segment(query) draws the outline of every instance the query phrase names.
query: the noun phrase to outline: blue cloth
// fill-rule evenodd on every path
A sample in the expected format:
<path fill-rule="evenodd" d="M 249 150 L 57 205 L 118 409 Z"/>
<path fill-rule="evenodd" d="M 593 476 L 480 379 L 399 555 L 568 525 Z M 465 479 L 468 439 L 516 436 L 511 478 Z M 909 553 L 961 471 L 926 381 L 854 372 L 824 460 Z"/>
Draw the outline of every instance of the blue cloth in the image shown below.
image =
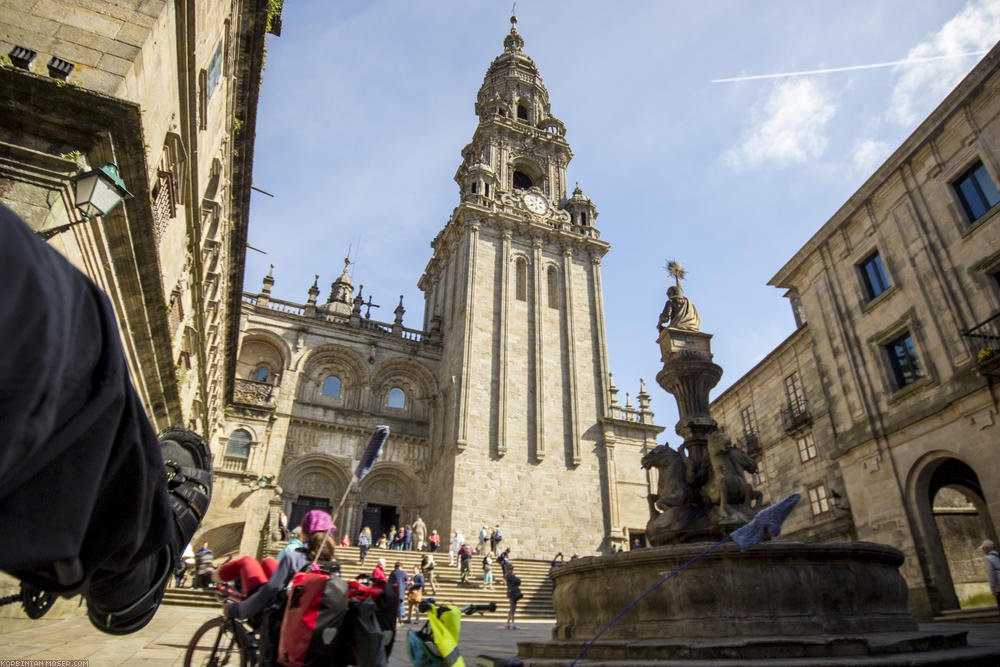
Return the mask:
<path fill-rule="evenodd" d="M 798 502 L 800 493 L 793 493 L 776 503 L 762 510 L 748 523 L 733 532 L 730 536 L 733 541 L 737 543 L 742 551 L 766 539 L 779 536 L 782 524 Z"/>
<path fill-rule="evenodd" d="M 299 548 L 304 546 L 303 542 L 293 536 L 286 546 L 281 550 L 277 556 L 277 559 L 280 563 L 287 554 Z"/>

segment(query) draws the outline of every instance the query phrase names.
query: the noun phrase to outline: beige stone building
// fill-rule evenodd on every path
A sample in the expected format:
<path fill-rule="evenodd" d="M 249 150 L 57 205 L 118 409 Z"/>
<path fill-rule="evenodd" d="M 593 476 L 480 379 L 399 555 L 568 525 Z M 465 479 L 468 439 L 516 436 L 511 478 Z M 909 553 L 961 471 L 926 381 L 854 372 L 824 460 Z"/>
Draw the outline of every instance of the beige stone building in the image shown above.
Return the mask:
<path fill-rule="evenodd" d="M 304 304 L 272 297 L 273 276 L 266 277 L 261 292 L 244 294 L 236 397 L 218 446 L 219 485 L 233 501 L 214 505 L 205 532 L 224 551 L 239 544 L 244 551 L 274 534 L 277 512 L 283 508 L 293 523 L 310 507 L 333 508 L 336 521 L 353 540 L 364 524 L 378 534 L 420 516 L 447 541 L 455 529 L 474 542 L 481 524 L 501 524 L 507 544 L 520 556 L 550 557 L 555 552 L 591 554 L 641 539 L 648 516 L 649 479 L 638 463 L 658 433 L 644 388 L 636 395 L 637 406 L 620 404 L 608 370 L 600 260 L 610 248 L 597 231 L 597 209 L 579 188 L 569 192 L 566 170 L 572 154 L 535 64 L 523 51 L 523 40 L 513 26 L 501 54 L 490 65 L 474 106 L 480 121 L 455 176 L 460 202 L 432 243 L 434 251 L 418 284 L 425 296 L 422 326 L 405 328 L 401 302 L 391 323 L 372 320 L 360 287 L 356 294 L 348 266 L 332 286 L 327 302 L 318 304 L 319 286 L 314 283 Z M 359 485 L 351 485 L 353 469 L 374 425 L 385 423 L 393 429 L 382 459 Z M 276 478 L 281 495 L 269 491 Z"/>
<path fill-rule="evenodd" d="M 109 295 L 117 316 L 129 370 L 149 416 L 157 429 L 178 423 L 209 434 L 218 426 L 232 387 L 248 215 L 255 120 L 266 32 L 279 17 L 280 4 L 261 0 L 210 2 L 150 0 L 67 2 L 48 0 L 0 0 L 0 198 Z M 78 175 L 108 163 L 114 164 L 131 197 L 105 214 L 83 220 L 72 182 Z"/>
<path fill-rule="evenodd" d="M 974 550 L 985 537 L 996 539 L 1000 502 L 996 388 L 1000 342 L 1000 133 L 1000 47 L 995 47 L 892 155 L 770 281 L 786 291 L 800 327 L 770 355 L 713 402 L 713 414 L 763 462 L 762 490 L 774 500 L 793 490 L 803 493 L 803 505 L 788 523 L 793 536 L 821 540 L 853 538 L 891 544 L 907 556 L 902 571 L 911 588 L 911 610 L 922 617 L 958 607 L 959 601 L 985 589 L 981 556 Z"/>

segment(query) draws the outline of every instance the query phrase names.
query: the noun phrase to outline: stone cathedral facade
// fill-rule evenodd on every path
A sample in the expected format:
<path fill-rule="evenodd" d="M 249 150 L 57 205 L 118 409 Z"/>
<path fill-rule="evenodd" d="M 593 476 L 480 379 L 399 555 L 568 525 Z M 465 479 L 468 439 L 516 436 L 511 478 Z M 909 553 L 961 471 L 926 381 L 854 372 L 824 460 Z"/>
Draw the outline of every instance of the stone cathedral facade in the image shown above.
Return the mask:
<path fill-rule="evenodd" d="M 269 274 L 260 293 L 245 293 L 234 404 L 216 441 L 217 496 L 202 532 L 218 554 L 232 550 L 251 551 L 274 534 L 276 512 L 283 509 L 293 522 L 311 507 L 332 508 L 352 541 L 364 524 L 378 534 L 420 516 L 447 541 L 455 529 L 473 541 L 481 524 L 502 524 L 506 543 L 521 557 L 549 557 L 556 551 L 586 555 L 643 541 L 650 478 L 638 463 L 663 428 L 655 426 L 644 385 L 636 395 L 636 405 L 621 405 L 609 371 L 604 326 L 601 260 L 611 247 L 599 237 L 596 208 L 578 187 L 568 192 L 566 170 L 572 156 L 563 124 L 552 114 L 546 88 L 513 23 L 502 53 L 490 65 L 474 106 L 480 121 L 454 178 L 460 187 L 460 203 L 432 243 L 433 254 L 417 284 L 426 296 L 421 329 L 404 328 L 402 299 L 391 322 L 373 321 L 360 286 L 356 291 L 347 264 L 323 304 L 317 282 L 309 289 L 306 303 L 278 300 L 270 294 L 276 278 Z M 381 460 L 360 484 L 351 484 L 353 469 L 374 425 L 384 423 L 393 430 Z"/>

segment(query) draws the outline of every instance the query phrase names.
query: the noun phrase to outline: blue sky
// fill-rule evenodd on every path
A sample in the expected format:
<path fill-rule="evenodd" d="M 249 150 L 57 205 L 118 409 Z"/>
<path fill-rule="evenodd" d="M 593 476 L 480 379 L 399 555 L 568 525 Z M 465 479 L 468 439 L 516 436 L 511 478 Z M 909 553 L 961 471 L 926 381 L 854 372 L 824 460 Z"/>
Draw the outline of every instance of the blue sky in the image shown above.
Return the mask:
<path fill-rule="evenodd" d="M 783 292 L 765 284 L 979 60 L 973 55 L 899 66 L 782 78 L 713 83 L 715 79 L 853 66 L 985 51 L 1000 38 L 1000 0 L 945 0 L 630 2 L 520 0 L 518 28 L 549 92 L 552 113 L 564 122 L 574 157 L 567 171 L 599 208 L 598 227 L 611 248 L 602 265 L 610 369 L 620 390 L 634 395 L 644 377 L 666 440 L 677 445 L 675 402 L 653 380 L 660 366 L 655 326 L 669 283 L 664 261 L 677 258 L 689 272 L 684 292 L 696 304 L 724 375 L 713 396 L 734 382 L 795 329 Z M 422 326 L 423 296 L 415 285 L 431 255 L 430 241 L 445 224 L 459 197 L 453 176 L 478 121 L 472 108 L 484 75 L 509 29 L 510 3 L 481 0 L 458 2 L 287 0 L 281 37 L 270 36 L 257 122 L 254 184 L 276 197 L 253 194 L 249 243 L 267 254 L 248 251 L 245 289 L 256 292 L 271 263 L 276 266 L 273 296 L 302 303 L 316 273 L 324 301 L 350 247 L 355 281 L 382 306 L 371 317 L 388 322 L 402 293 L 408 327 Z"/>

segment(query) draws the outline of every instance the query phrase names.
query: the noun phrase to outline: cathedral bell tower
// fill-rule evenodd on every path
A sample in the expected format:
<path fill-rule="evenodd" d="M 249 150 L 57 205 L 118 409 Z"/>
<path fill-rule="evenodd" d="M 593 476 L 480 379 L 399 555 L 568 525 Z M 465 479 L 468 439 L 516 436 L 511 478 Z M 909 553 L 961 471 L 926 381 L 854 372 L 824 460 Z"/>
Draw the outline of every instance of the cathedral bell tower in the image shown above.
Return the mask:
<path fill-rule="evenodd" d="M 566 169 L 572 155 L 562 122 L 552 115 L 547 91 L 513 19 L 501 53 L 490 65 L 476 99 L 477 127 L 455 175 L 461 198 L 444 228 L 432 242 L 434 252 L 418 285 L 425 293 L 425 330 L 440 326 L 443 343 L 439 413 L 443 418 L 430 437 L 435 445 L 431 506 L 446 508 L 437 526 L 465 529 L 484 520 L 503 523 L 505 534 L 519 534 L 540 553 L 568 549 L 566 535 L 538 522 L 543 513 L 580 533 L 579 552 L 597 549 L 619 528 L 607 509 L 608 482 L 601 438 L 608 379 L 600 263 L 610 246 L 599 238 L 596 207 L 578 188 L 567 197 Z"/>

